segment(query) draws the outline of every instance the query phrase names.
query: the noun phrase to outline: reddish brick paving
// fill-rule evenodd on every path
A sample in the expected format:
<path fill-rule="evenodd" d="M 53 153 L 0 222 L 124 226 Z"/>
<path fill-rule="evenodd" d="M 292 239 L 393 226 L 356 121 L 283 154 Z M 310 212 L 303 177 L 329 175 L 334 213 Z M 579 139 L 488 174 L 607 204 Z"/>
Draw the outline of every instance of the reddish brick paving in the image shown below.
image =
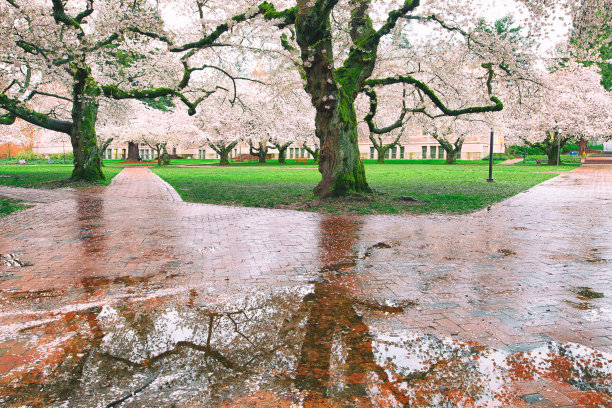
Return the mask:
<path fill-rule="evenodd" d="M 24 267 L 0 266 L 0 406 L 106 406 L 132 391 L 143 389 L 121 406 L 200 407 L 395 407 L 612 407 L 612 218 L 609 213 L 612 199 L 612 165 L 580 167 L 488 209 L 469 215 L 339 217 L 297 212 L 183 203 L 162 181 L 144 168 L 125 169 L 107 189 L 48 191 L 0 188 L 0 194 L 42 204 L 1 219 L 0 254 L 14 254 Z"/>

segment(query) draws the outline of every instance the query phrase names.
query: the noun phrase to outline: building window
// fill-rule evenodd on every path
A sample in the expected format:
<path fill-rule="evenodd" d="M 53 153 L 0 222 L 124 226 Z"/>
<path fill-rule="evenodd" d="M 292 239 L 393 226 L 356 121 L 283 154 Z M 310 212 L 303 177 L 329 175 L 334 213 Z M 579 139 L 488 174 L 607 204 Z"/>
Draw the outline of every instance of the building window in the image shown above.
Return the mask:
<path fill-rule="evenodd" d="M 404 159 L 405 155 L 405 148 L 404 146 L 400 146 L 400 159 Z"/>
<path fill-rule="evenodd" d="M 302 148 L 301 151 L 301 156 L 299 157 L 305 157 L 305 148 Z"/>
<path fill-rule="evenodd" d="M 374 147 L 370 147 L 370 159 L 374 159 L 375 157 L 375 149 Z"/>
<path fill-rule="evenodd" d="M 441 147 L 439 147 L 438 150 L 438 159 L 444 159 L 444 149 Z"/>
<path fill-rule="evenodd" d="M 391 157 L 392 159 L 396 159 L 397 157 L 397 148 L 395 145 L 392 149 L 391 153 Z"/>
<path fill-rule="evenodd" d="M 422 159 L 426 159 L 427 157 L 427 146 L 422 146 Z"/>
<path fill-rule="evenodd" d="M 436 146 L 430 146 L 430 157 L 431 159 L 435 159 L 436 157 Z"/>
<path fill-rule="evenodd" d="M 384 155 L 385 159 L 389 159 L 390 153 L 390 149 L 388 149 L 386 150 Z"/>

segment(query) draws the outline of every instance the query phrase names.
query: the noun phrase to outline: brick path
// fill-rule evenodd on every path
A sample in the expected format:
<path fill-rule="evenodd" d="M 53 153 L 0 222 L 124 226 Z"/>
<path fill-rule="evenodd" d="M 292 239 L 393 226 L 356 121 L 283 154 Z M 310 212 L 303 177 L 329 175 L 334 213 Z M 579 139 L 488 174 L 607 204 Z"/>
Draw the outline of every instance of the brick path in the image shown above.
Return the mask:
<path fill-rule="evenodd" d="M 145 168 L 126 168 L 107 189 L 47 191 L 0 188 L 0 194 L 42 204 L 0 220 L 0 254 L 14 254 L 25 267 L 0 267 L 0 406 L 103 406 L 146 383 L 153 382 L 123 406 L 305 406 L 565 407 L 612 407 L 612 251 L 610 205 L 612 198 L 612 166 L 583 166 L 483 211 L 468 215 L 338 217 L 299 212 L 182 203 L 175 192 Z"/>

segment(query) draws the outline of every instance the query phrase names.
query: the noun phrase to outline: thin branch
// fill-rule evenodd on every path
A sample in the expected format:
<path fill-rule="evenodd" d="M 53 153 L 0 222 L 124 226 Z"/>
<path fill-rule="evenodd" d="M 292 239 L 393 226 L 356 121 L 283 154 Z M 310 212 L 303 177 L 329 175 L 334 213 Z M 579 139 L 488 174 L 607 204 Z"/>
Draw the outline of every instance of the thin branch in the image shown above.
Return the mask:
<path fill-rule="evenodd" d="M 93 0 L 87 0 L 87 5 L 85 10 L 77 15 L 75 19 L 78 23 L 82 23 L 83 20 L 87 17 L 92 14 L 94 10 L 93 7 Z"/>
<path fill-rule="evenodd" d="M 29 123 L 51 130 L 71 135 L 73 127 L 72 122 L 55 119 L 30 109 L 26 107 L 23 103 L 18 100 L 9 98 L 5 94 L 0 94 L 0 108 L 3 108 L 11 114 Z M 6 117 L 3 122 L 7 121 Z"/>
<path fill-rule="evenodd" d="M 30 94 L 27 99 L 30 100 L 36 95 L 40 95 L 47 96 L 64 100 L 72 103 L 74 101 L 70 98 L 54 94 L 36 90 L 35 90 L 30 93 Z"/>

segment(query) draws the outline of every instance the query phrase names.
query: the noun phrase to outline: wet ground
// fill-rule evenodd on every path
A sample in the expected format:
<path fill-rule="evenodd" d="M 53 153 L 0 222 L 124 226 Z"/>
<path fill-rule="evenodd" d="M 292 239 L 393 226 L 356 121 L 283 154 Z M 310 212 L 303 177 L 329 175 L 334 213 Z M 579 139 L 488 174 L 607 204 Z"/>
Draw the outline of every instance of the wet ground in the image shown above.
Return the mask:
<path fill-rule="evenodd" d="M 290 211 L 227 207 L 187 203 L 145 168 L 127 168 L 109 188 L 50 191 L 0 188 L 0 194 L 40 204 L 0 220 L 0 406 L 67 407 L 119 406 L 140 407 L 612 407 L 612 166 L 582 166 L 495 206 L 470 215 L 342 217 Z"/>

